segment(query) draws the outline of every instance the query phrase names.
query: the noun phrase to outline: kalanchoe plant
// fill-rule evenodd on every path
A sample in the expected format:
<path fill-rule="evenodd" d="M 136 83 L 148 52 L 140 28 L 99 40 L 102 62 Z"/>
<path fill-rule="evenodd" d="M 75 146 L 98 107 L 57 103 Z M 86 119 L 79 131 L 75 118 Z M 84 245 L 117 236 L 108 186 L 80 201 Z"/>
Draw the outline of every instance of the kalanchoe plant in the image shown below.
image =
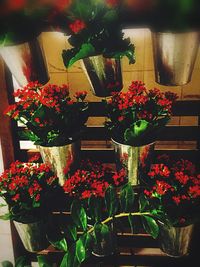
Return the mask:
<path fill-rule="evenodd" d="M 77 60 L 92 56 L 101 54 L 106 57 L 119 59 L 124 56 L 128 57 L 130 63 L 134 63 L 134 47 L 129 38 L 124 38 L 121 25 L 119 12 L 120 8 L 120 1 L 117 0 L 113 1 L 108 0 L 104 1 L 88 0 L 74 0 L 65 13 L 64 18 L 60 20 L 59 24 L 70 36 L 68 40 L 72 48 L 67 50 L 63 50 L 62 56 L 65 66 L 69 67 L 77 61 Z"/>
<path fill-rule="evenodd" d="M 146 144 L 155 141 L 159 133 L 170 119 L 172 110 L 172 105 L 177 97 L 175 93 L 169 92 L 162 93 L 159 89 L 153 88 L 155 89 L 147 90 L 145 84 L 139 81 L 133 81 L 129 87 L 127 92 L 113 93 L 112 97 L 108 100 L 106 102 L 107 115 L 110 121 L 109 120 L 106 124 L 111 133 L 111 137 L 116 141 L 124 144 L 138 146 Z"/>
<path fill-rule="evenodd" d="M 150 204 L 159 212 L 163 212 L 173 226 L 184 226 L 195 222 L 200 219 L 200 176 L 197 172 L 194 164 L 190 161 L 181 159 L 182 160 L 175 161 L 165 156 L 164 158 L 163 155 L 159 160 L 163 163 L 158 163 L 153 165 L 149 173 L 149 182 L 150 186 L 144 191 Z"/>
<path fill-rule="evenodd" d="M 88 104 L 84 100 L 87 93 L 86 91 L 78 92 L 74 95 L 75 100 L 72 99 L 69 94 L 69 89 L 67 85 L 60 86 L 49 84 L 43 87 L 37 82 L 32 82 L 21 89 L 18 89 L 14 94 L 18 101 L 15 104 L 8 106 L 4 113 L 8 115 L 12 118 L 26 125 L 27 129 L 23 133 L 24 136 L 38 145 L 49 146 L 56 146 L 68 144 L 79 138 L 81 133 L 84 128 L 84 125 L 88 117 Z"/>
<path fill-rule="evenodd" d="M 1 219 L 9 219 L 24 223 L 28 223 L 38 221 L 38 219 L 44 218 L 50 211 L 50 202 L 54 196 L 55 193 L 59 187 L 57 178 L 52 172 L 48 166 L 44 164 L 38 164 L 30 162 L 28 163 L 24 163 L 17 161 L 12 163 L 9 169 L 5 170 L 0 177 L 0 195 L 5 201 L 8 205 L 9 213 L 1 216 Z"/>

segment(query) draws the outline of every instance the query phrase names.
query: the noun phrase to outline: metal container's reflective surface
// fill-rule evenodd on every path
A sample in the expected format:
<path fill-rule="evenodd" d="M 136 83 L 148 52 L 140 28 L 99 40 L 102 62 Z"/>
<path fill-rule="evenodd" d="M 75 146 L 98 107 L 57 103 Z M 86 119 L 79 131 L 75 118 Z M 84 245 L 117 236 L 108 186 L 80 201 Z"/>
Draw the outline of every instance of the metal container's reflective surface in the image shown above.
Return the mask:
<path fill-rule="evenodd" d="M 137 147 L 132 146 L 119 143 L 112 139 L 113 144 L 115 153 L 115 157 L 116 165 L 118 171 L 123 168 L 127 171 L 128 182 L 130 182 L 132 186 L 133 185 L 138 185 L 142 182 L 145 182 L 145 176 L 148 172 L 149 171 L 154 158 L 154 143 L 148 144 L 143 146 Z"/>
<path fill-rule="evenodd" d="M 176 33 L 164 32 L 152 32 L 153 52 L 154 57 L 155 75 L 156 82 L 163 85 L 168 85 L 175 86 L 182 85 L 186 84 L 190 82 L 195 62 L 197 55 L 199 44 L 199 33 L 197 32 Z"/>
<path fill-rule="evenodd" d="M 159 239 L 160 247 L 164 253 L 170 256 L 175 257 L 180 257 L 189 254 L 190 243 L 192 236 L 194 225 L 193 224 L 183 227 L 177 227 L 169 226 L 169 227 L 165 224 L 161 222 L 159 222 Z"/>
<path fill-rule="evenodd" d="M 46 229 L 45 223 L 42 221 L 31 223 L 26 224 L 14 221 L 13 221 L 19 235 L 24 246 L 27 251 L 32 252 L 38 252 L 44 249 L 46 249 L 49 245 L 49 243 L 46 237 L 46 232 L 45 227 Z"/>
<path fill-rule="evenodd" d="M 113 91 L 117 92 L 121 91 L 122 87 L 123 87 L 122 82 L 121 64 L 120 60 L 112 58 L 106 58 L 101 55 L 96 55 L 98 56 L 87 57 L 89 58 L 84 58 L 82 61 L 82 67 L 91 85 L 92 89 L 92 93 L 97 96 L 102 97 L 111 96 L 111 92 Z"/>
<path fill-rule="evenodd" d="M 39 150 L 43 160 L 43 162 L 50 166 L 52 170 L 58 176 L 60 185 L 63 185 L 65 180 L 66 180 L 66 174 L 71 170 L 72 170 L 78 166 L 80 159 L 80 142 L 79 140 L 75 142 L 64 146 L 57 146 L 51 147 L 39 146 L 37 147 Z"/>
<path fill-rule="evenodd" d="M 106 234 L 97 234 L 98 236 L 96 243 L 94 237 L 94 243 L 92 247 L 92 254 L 98 257 L 104 257 L 109 256 L 114 254 L 116 249 L 116 242 L 117 242 L 116 238 L 117 238 L 116 234 L 113 230 L 113 225 L 111 226 L 109 226 L 110 231 Z M 94 233 L 93 234 L 95 237 Z"/>
<path fill-rule="evenodd" d="M 37 81 L 42 84 L 46 84 L 49 80 L 48 72 L 47 68 L 46 61 L 41 45 L 39 39 L 36 38 L 29 42 L 24 43 L 11 46 L 0 47 L 0 54 L 11 72 L 20 86 L 26 86 L 28 82 L 33 81 Z"/>

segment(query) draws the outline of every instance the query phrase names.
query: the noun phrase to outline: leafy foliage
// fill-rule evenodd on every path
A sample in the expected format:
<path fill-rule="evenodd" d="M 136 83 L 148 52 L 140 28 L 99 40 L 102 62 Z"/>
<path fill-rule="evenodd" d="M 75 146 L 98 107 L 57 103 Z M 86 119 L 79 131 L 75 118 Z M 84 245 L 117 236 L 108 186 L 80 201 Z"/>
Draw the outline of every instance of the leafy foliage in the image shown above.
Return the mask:
<path fill-rule="evenodd" d="M 24 163 L 17 161 L 11 164 L 10 167 L 3 172 L 0 177 L 0 196 L 4 199 L 7 204 L 9 208 L 9 213 L 4 215 L 0 216 L 1 219 L 8 220 L 16 220 L 23 223 L 39 221 L 44 218 L 50 214 L 50 209 L 53 198 L 57 193 L 59 188 L 58 179 L 46 164 Z"/>
<path fill-rule="evenodd" d="M 107 115 L 110 120 L 105 124 L 109 131 L 113 140 L 120 143 L 130 145 L 137 146 L 141 146 L 155 141 L 169 120 L 172 114 L 172 106 L 177 98 L 176 94 L 169 92 L 162 93 L 159 89 L 154 88 L 154 89 L 147 90 L 144 83 L 140 81 L 133 81 L 129 87 L 127 92 L 122 92 L 114 93 L 110 100 L 104 101 L 106 108 Z"/>
<path fill-rule="evenodd" d="M 59 146 L 68 144 L 80 138 L 80 136 L 84 129 L 88 116 L 88 104 L 84 100 L 87 94 L 87 91 L 76 92 L 74 96 L 75 100 L 70 97 L 69 93 L 69 89 L 67 85 L 58 86 L 51 84 L 42 87 L 38 82 L 31 82 L 26 86 L 14 92 L 14 96 L 20 100 L 14 104 L 8 106 L 4 113 L 11 117 L 11 118 L 24 124 L 27 129 L 21 133 L 21 136 L 27 138 L 32 141 L 37 145 L 50 146 Z"/>
<path fill-rule="evenodd" d="M 135 62 L 134 53 L 134 45 L 132 45 L 129 38 L 124 38 L 121 25 L 120 16 L 120 3 L 116 4 L 107 3 L 106 1 L 84 0 L 74 0 L 72 4 L 66 12 L 66 18 L 62 21 L 60 19 L 60 27 L 66 31 L 66 19 L 68 19 L 68 27 L 67 32 L 71 35 L 68 40 L 72 48 L 67 50 L 63 50 L 62 56 L 64 64 L 68 68 L 78 60 L 91 56 L 102 54 L 106 57 L 111 57 L 119 59 L 125 56 L 129 59 L 129 63 L 133 64 Z"/>

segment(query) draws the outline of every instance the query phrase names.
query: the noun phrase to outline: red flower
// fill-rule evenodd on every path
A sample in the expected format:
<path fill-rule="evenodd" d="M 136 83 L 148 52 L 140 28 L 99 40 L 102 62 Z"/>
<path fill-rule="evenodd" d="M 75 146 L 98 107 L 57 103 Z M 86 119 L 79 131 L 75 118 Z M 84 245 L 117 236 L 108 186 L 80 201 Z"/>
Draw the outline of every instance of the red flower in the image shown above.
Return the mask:
<path fill-rule="evenodd" d="M 72 31 L 72 32 L 77 33 L 84 29 L 85 27 L 86 29 L 86 26 L 84 22 L 84 21 L 78 19 L 76 20 L 72 23 L 69 25 L 69 26 Z"/>
<path fill-rule="evenodd" d="M 18 199 L 19 201 L 20 195 L 17 193 L 16 195 L 12 197 L 12 200 L 16 202 L 17 202 Z"/>
<path fill-rule="evenodd" d="M 182 184 L 186 184 L 188 182 L 189 178 L 189 176 L 184 174 L 183 172 L 177 172 L 174 174 L 176 179 Z"/>
<path fill-rule="evenodd" d="M 181 197 L 179 196 L 174 196 L 172 197 L 173 201 L 177 204 L 175 205 L 179 205 L 181 201 Z"/>

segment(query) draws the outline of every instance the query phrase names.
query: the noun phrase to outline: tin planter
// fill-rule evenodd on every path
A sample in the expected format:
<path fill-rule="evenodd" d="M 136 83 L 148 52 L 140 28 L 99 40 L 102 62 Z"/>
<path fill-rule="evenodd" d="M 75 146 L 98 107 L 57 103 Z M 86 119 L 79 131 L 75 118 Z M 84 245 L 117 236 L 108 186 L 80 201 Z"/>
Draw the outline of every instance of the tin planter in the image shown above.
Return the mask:
<path fill-rule="evenodd" d="M 122 82 L 121 61 L 119 59 L 109 58 L 105 58 L 105 57 L 101 55 L 96 55 L 98 56 L 87 57 L 89 58 L 84 58 L 82 61 L 82 67 L 90 83 L 92 89 L 92 93 L 96 96 L 100 97 L 104 97 L 111 96 L 111 92 L 113 91 L 117 92 L 121 91 L 123 86 Z"/>
<path fill-rule="evenodd" d="M 182 33 L 164 32 L 152 32 L 153 51 L 155 71 L 155 78 L 156 82 L 162 85 L 171 86 L 175 86 L 182 85 L 186 84 L 190 82 L 195 62 L 197 55 L 199 44 L 199 32 L 186 32 Z"/>
<path fill-rule="evenodd" d="M 165 224 L 161 222 L 159 222 L 159 241 L 160 247 L 163 252 L 169 256 L 174 257 L 181 257 L 186 255 L 190 253 L 189 252 L 193 231 L 194 227 L 194 224 L 189 225 L 184 227 L 178 227 L 168 226 Z"/>
<path fill-rule="evenodd" d="M 32 252 L 38 252 L 42 250 L 47 248 L 50 245 L 46 237 L 46 225 L 44 221 L 40 221 L 31 223 L 23 223 L 15 221 L 13 221 L 17 231 L 24 246 L 27 251 Z"/>
<path fill-rule="evenodd" d="M 94 243 L 92 247 L 92 254 L 97 257 L 104 257 L 113 255 L 115 253 L 116 249 L 117 236 L 113 228 L 113 224 L 109 225 L 110 231 L 106 236 L 99 236 L 97 241 L 96 243 L 94 239 Z M 94 232 L 93 235 L 94 237 Z"/>
<path fill-rule="evenodd" d="M 122 169 L 123 168 L 126 170 L 127 174 L 127 178 L 131 185 L 138 185 L 142 182 L 145 182 L 145 177 L 150 169 L 152 163 L 154 159 L 154 143 L 146 144 L 148 145 L 138 146 L 139 147 L 119 143 L 112 139 L 112 141 L 114 148 L 115 155 L 116 167 L 118 171 Z"/>
<path fill-rule="evenodd" d="M 12 74 L 21 87 L 26 86 L 29 82 L 33 81 L 37 81 L 42 84 L 46 84 L 49 80 L 48 72 L 47 68 L 46 61 L 39 39 L 36 38 L 31 41 L 15 45 L 2 47 L 0 49 L 0 54 Z"/>
<path fill-rule="evenodd" d="M 76 142 L 62 146 L 52 146 L 54 147 L 39 146 L 37 147 L 39 150 L 44 163 L 45 163 L 51 167 L 52 171 L 54 171 L 55 175 L 57 175 L 59 179 L 59 183 L 62 187 L 66 179 L 65 173 L 66 174 L 70 171 L 75 169 L 79 164 L 80 158 L 80 140 L 76 141 Z"/>

